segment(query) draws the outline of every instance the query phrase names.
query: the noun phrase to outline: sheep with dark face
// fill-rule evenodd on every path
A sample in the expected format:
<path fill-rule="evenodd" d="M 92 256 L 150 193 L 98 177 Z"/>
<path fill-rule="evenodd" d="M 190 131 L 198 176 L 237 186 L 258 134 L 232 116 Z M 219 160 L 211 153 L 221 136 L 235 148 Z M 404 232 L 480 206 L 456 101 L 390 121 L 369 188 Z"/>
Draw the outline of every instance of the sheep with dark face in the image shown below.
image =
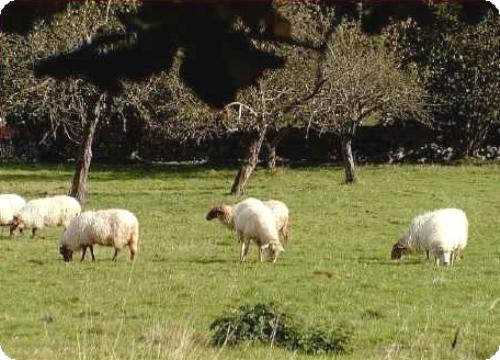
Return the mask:
<path fill-rule="evenodd" d="M 72 219 L 81 213 L 81 208 L 80 204 L 75 198 L 64 195 L 55 196 L 31 200 L 26 203 L 26 204 L 13 219 L 10 227 L 12 232 L 17 229 L 21 230 L 26 227 L 32 229 L 32 237 L 34 237 L 37 230 L 49 226 L 62 226 L 66 228 Z"/>
<path fill-rule="evenodd" d="M 14 218 L 19 216 L 21 209 L 25 206 L 26 202 L 21 196 L 14 194 L 0 194 L 0 226 L 11 226 Z M 11 237 L 14 231 L 11 227 L 10 232 Z"/>
<path fill-rule="evenodd" d="M 243 201 L 233 206 L 223 204 L 215 207 L 210 210 L 206 217 L 207 220 L 210 221 L 217 218 L 224 225 L 231 229 L 235 229 L 234 219 L 239 212 L 250 206 L 257 204 L 263 204 L 268 207 L 272 211 L 275 218 L 277 230 L 283 237 L 286 242 L 288 239 L 288 233 L 289 211 L 285 203 L 277 200 L 271 200 L 263 202 L 254 198 L 248 198 Z"/>
<path fill-rule="evenodd" d="M 248 198 L 238 203 L 233 206 L 223 204 L 215 207 L 210 210 L 206 217 L 206 220 L 210 221 L 217 218 L 221 223 L 231 229 L 234 229 L 234 219 L 237 214 L 244 209 L 249 206 L 253 204 L 260 204 L 261 202 L 260 200 L 253 198 Z"/>
<path fill-rule="evenodd" d="M 93 245 L 97 244 L 107 246 L 113 247 L 115 251 L 112 260 L 115 261 L 119 251 L 128 245 L 130 252 L 130 259 L 133 261 L 138 250 L 139 230 L 139 224 L 137 219 L 134 214 L 126 210 L 120 209 L 108 209 L 110 210 L 90 211 L 84 212 L 77 217 L 73 219 L 63 234 L 61 238 L 59 251 L 65 261 L 72 261 L 72 256 L 74 251 L 82 251 L 81 261 L 83 261 L 86 253 L 87 248 L 90 249 L 92 260 L 95 261 L 93 250 Z"/>
<path fill-rule="evenodd" d="M 444 265 L 453 265 L 454 261 L 463 250 L 467 244 L 468 232 L 468 221 L 465 213 L 459 209 L 441 209 L 416 216 L 412 221 L 408 230 L 398 241 L 392 248 L 391 255 L 391 259 L 399 259 L 404 255 L 415 250 L 422 250 L 426 252 L 428 259 L 433 255 L 437 263 Z"/>

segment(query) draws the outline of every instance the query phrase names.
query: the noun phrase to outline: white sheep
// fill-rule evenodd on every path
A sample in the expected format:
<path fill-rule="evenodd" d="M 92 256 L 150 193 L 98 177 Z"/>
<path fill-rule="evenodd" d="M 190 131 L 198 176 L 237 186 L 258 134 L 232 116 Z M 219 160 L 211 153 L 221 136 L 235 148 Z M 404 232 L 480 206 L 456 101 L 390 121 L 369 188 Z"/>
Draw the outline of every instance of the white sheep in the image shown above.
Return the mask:
<path fill-rule="evenodd" d="M 62 226 L 66 228 L 72 219 L 81 213 L 81 207 L 78 201 L 72 197 L 64 195 L 36 199 L 28 201 L 11 223 L 11 231 L 15 231 L 18 227 L 21 231 L 24 227 L 32 228 L 32 237 L 34 237 L 37 229 L 41 229 L 47 226 Z"/>
<path fill-rule="evenodd" d="M 93 251 L 93 245 L 96 244 L 113 247 L 115 251 L 112 260 L 115 261 L 119 251 L 124 247 L 128 245 L 130 252 L 130 259 L 133 260 L 138 250 L 139 232 L 139 224 L 135 215 L 129 211 L 121 209 L 107 209 L 109 210 L 87 211 L 74 218 L 64 232 L 61 238 L 59 251 L 65 261 L 72 261 L 72 255 L 74 251 L 82 251 L 81 261 L 83 262 L 87 248 L 89 248 L 92 256 L 92 261 L 96 261 Z"/>
<path fill-rule="evenodd" d="M 278 256 L 284 249 L 279 240 L 279 235 L 276 226 L 276 221 L 273 213 L 268 207 L 261 203 L 253 203 L 237 213 L 234 219 L 234 224 L 240 244 L 240 261 L 244 261 L 249 249 L 250 240 L 254 240 L 259 248 L 259 253 L 260 261 L 263 262 L 263 255 L 264 251 L 269 251 L 273 262 L 276 262 Z"/>
<path fill-rule="evenodd" d="M 18 195 L 14 194 L 0 194 L 0 225 L 2 226 L 6 225 L 10 225 L 14 219 L 14 217 L 19 215 L 20 210 L 24 207 L 26 203 L 25 199 Z M 12 236 L 14 230 L 10 229 L 10 235 Z"/>
<path fill-rule="evenodd" d="M 238 212 L 253 204 L 259 204 L 263 203 L 259 200 L 254 198 L 248 198 L 232 206 L 223 204 L 215 207 L 210 210 L 206 217 L 206 220 L 210 221 L 216 218 L 224 225 L 231 229 L 234 229 L 234 219 Z"/>
<path fill-rule="evenodd" d="M 270 208 L 275 216 L 277 229 L 286 242 L 288 239 L 288 225 L 289 211 L 287 206 L 283 202 L 275 200 L 271 200 L 263 202 L 254 198 L 248 198 L 243 201 L 233 206 L 223 204 L 215 207 L 210 210 L 206 217 L 208 221 L 212 220 L 216 218 L 223 224 L 229 228 L 234 230 L 234 219 L 238 213 L 245 209 L 247 207 L 257 204 L 263 204 Z"/>
<path fill-rule="evenodd" d="M 468 221 L 465 213 L 459 209 L 440 209 L 434 211 L 419 215 L 413 219 L 407 232 L 401 237 L 397 243 L 393 245 L 391 256 L 392 259 L 399 259 L 402 255 L 414 250 L 425 250 L 428 259 L 431 253 L 434 255 L 436 262 L 446 266 L 452 264 L 467 244 L 468 232 Z"/>
<path fill-rule="evenodd" d="M 281 201 L 275 200 L 264 201 L 264 204 L 271 209 L 274 215 L 276 220 L 276 224 L 278 232 L 283 236 L 285 242 L 289 241 L 288 240 L 288 228 L 289 214 L 289 210 L 285 203 Z"/>

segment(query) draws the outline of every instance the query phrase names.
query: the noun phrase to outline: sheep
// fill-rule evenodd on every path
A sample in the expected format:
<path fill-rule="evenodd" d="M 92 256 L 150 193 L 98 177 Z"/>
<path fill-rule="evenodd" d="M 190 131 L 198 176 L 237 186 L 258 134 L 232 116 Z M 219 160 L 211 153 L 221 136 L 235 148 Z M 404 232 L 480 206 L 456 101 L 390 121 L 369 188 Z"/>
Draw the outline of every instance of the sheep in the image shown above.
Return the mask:
<path fill-rule="evenodd" d="M 276 224 L 278 232 L 282 235 L 285 242 L 288 242 L 288 228 L 289 214 L 289 210 L 285 203 L 281 201 L 275 200 L 269 200 L 264 202 L 264 204 L 271 209 L 274 215 L 276 220 Z"/>
<path fill-rule="evenodd" d="M 73 219 L 62 235 L 60 242 L 60 246 L 59 251 L 65 262 L 72 261 L 72 256 L 74 251 L 82 250 L 82 254 L 80 262 L 84 260 L 87 248 L 89 248 L 92 257 L 92 261 L 96 261 L 93 250 L 93 244 L 99 244 L 105 246 L 111 246 L 115 249 L 112 261 L 116 261 L 117 254 L 124 246 L 128 246 L 130 251 L 130 260 L 133 261 L 138 250 L 139 232 L 139 224 L 136 216 L 131 211 L 120 209 L 107 209 L 109 210 L 90 211 L 86 211 Z"/>
<path fill-rule="evenodd" d="M 248 198 L 233 206 L 223 204 L 215 207 L 210 210 L 206 217 L 206 220 L 210 221 L 216 218 L 224 225 L 231 229 L 234 229 L 234 219 L 238 212 L 253 204 L 259 204 L 263 203 L 259 200 L 254 198 Z"/>
<path fill-rule="evenodd" d="M 32 237 L 34 237 L 37 229 L 41 229 L 47 226 L 62 226 L 66 228 L 72 219 L 81 213 L 81 207 L 78 201 L 72 197 L 64 195 L 36 199 L 28 201 L 11 223 L 11 231 L 15 231 L 17 228 L 22 229 L 25 227 L 32 228 Z"/>
<path fill-rule="evenodd" d="M 233 206 L 223 204 L 215 207 L 210 210 L 206 217 L 208 221 L 212 220 L 216 218 L 224 225 L 231 229 L 234 229 L 234 219 L 238 213 L 247 207 L 257 204 L 263 204 L 270 208 L 275 216 L 277 229 L 286 242 L 288 239 L 288 223 L 289 211 L 287 206 L 283 202 L 275 200 L 271 200 L 264 202 L 254 198 L 247 198 L 247 199 Z"/>
<path fill-rule="evenodd" d="M 5 224 L 10 226 L 15 216 L 18 216 L 21 209 L 25 206 L 26 202 L 21 196 L 14 194 L 0 194 L 0 225 L 4 226 Z M 13 230 L 11 228 L 10 232 L 10 236 L 14 235 L 13 234 Z"/>
<path fill-rule="evenodd" d="M 234 218 L 234 225 L 240 244 L 240 261 L 244 261 L 249 249 L 250 240 L 254 240 L 259 247 L 259 253 L 260 261 L 263 262 L 264 251 L 269 251 L 274 264 L 278 257 L 279 253 L 285 251 L 279 240 L 279 235 L 276 226 L 276 221 L 273 212 L 265 205 L 257 202 L 247 206 L 236 214 Z"/>
<path fill-rule="evenodd" d="M 407 253 L 412 250 L 422 250 L 426 251 L 428 260 L 431 252 L 434 256 L 437 265 L 439 262 L 444 266 L 453 265 L 454 261 L 467 244 L 468 232 L 468 221 L 465 213 L 459 209 L 441 209 L 422 214 L 415 217 L 412 221 L 408 230 L 392 248 L 391 259 L 399 259 L 402 255 Z"/>

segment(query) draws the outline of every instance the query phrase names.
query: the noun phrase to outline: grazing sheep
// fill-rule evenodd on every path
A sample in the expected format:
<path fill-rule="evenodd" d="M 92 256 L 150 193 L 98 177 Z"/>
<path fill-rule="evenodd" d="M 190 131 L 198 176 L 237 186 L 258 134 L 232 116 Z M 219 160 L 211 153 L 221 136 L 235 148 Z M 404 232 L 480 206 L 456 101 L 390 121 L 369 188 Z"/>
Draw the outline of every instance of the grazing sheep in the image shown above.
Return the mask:
<path fill-rule="evenodd" d="M 11 232 L 15 231 L 17 228 L 22 229 L 25 227 L 32 228 L 32 237 L 34 237 L 37 229 L 41 229 L 47 226 L 62 226 L 66 228 L 72 219 L 81 213 L 81 207 L 78 201 L 72 197 L 64 195 L 42 198 L 29 201 L 20 211 L 18 215 L 14 217 L 11 223 Z"/>
<path fill-rule="evenodd" d="M 263 204 L 271 209 L 276 219 L 276 224 L 278 232 L 282 234 L 285 241 L 288 241 L 288 223 L 289 211 L 287 206 L 283 202 L 275 200 L 271 200 L 264 202 L 254 198 L 248 198 L 243 201 L 233 206 L 227 205 L 222 205 L 212 208 L 205 218 L 209 221 L 216 218 L 223 224 L 229 228 L 234 230 L 234 219 L 237 215 L 240 212 L 247 207 L 257 204 Z"/>
<path fill-rule="evenodd" d="M 124 247 L 128 246 L 130 250 L 130 259 L 133 260 L 138 250 L 139 232 L 139 224 L 135 215 L 129 211 L 121 209 L 107 209 L 109 210 L 91 211 L 87 211 L 74 218 L 64 232 L 61 238 L 59 251 L 65 261 L 71 261 L 73 252 L 82 250 L 82 255 L 81 260 L 83 262 L 87 248 L 90 248 L 92 261 L 95 261 L 93 250 L 93 245 L 98 244 L 106 246 L 112 246 L 115 250 L 112 261 L 115 261 L 119 251 Z"/>
<path fill-rule="evenodd" d="M 414 250 L 425 250 L 429 259 L 430 252 L 434 255 L 436 262 L 446 266 L 453 265 L 454 261 L 467 244 L 468 232 L 468 221 L 465 213 L 459 209 L 440 209 L 417 216 L 412 221 L 408 230 L 392 248 L 391 259 L 399 259 L 402 255 Z"/>
<path fill-rule="evenodd" d="M 283 236 L 285 242 L 288 242 L 288 230 L 289 210 L 285 203 L 281 201 L 275 200 L 264 201 L 264 204 L 271 209 L 274 215 L 276 220 L 276 224 L 278 232 Z"/>
<path fill-rule="evenodd" d="M 276 221 L 273 213 L 268 207 L 261 203 L 255 203 L 245 207 L 242 211 L 241 209 L 234 218 L 234 224 L 241 247 L 240 252 L 240 260 L 244 261 L 249 249 L 250 240 L 254 240 L 259 247 L 259 254 L 260 260 L 262 263 L 264 251 L 269 251 L 273 262 L 276 262 L 278 256 L 284 249 L 279 240 L 279 235 L 276 226 Z"/>
<path fill-rule="evenodd" d="M 243 201 L 232 206 L 223 204 L 215 207 L 210 210 L 206 217 L 206 220 L 210 221 L 216 218 L 224 225 L 231 229 L 234 229 L 234 219 L 237 214 L 244 209 L 249 206 L 253 204 L 259 204 L 263 203 L 259 200 L 254 198 L 248 198 Z"/>
<path fill-rule="evenodd" d="M 14 219 L 14 217 L 19 215 L 20 210 L 25 206 L 26 202 L 21 196 L 14 194 L 0 194 L 0 225 L 4 226 L 5 225 L 10 225 Z M 12 237 L 13 231 L 11 228 L 10 233 Z"/>

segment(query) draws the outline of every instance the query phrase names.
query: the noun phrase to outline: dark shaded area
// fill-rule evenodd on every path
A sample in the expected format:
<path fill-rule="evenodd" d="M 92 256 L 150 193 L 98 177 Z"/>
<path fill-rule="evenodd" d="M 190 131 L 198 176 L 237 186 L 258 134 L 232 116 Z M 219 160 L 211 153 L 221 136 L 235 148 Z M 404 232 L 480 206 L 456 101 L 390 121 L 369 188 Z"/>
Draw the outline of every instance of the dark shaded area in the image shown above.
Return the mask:
<path fill-rule="evenodd" d="M 232 27 L 237 17 L 256 30 L 264 25 L 261 34 L 278 38 L 287 37 L 290 29 L 288 21 L 277 14 L 268 1 L 250 4 L 242 3 L 210 3 L 206 4 L 169 2 L 145 2 L 136 14 L 123 13 L 119 16 L 127 29 L 125 34 L 107 34 L 101 35 L 72 52 L 55 56 L 41 61 L 35 67 L 35 75 L 40 76 L 51 76 L 59 79 L 73 76 L 82 77 L 98 86 L 104 91 L 116 92 L 121 90 L 120 80 L 126 79 L 137 81 L 147 80 L 150 76 L 163 71 L 169 71 L 176 53 L 180 49 L 183 60 L 180 69 L 181 78 L 201 99 L 211 106 L 218 108 L 233 100 L 237 91 L 255 83 L 265 70 L 281 67 L 284 63 L 284 59 L 271 53 L 265 52 L 254 47 L 247 35 L 236 31 Z"/>
<path fill-rule="evenodd" d="M 49 21 L 53 15 L 64 10 L 69 2 L 68 0 L 53 0 L 49 1 L 31 0 L 17 0 L 7 3 L 1 12 L 0 21 L 0 31 L 12 33 L 25 34 L 31 30 L 35 22 L 43 19 L 44 20 Z"/>
<path fill-rule="evenodd" d="M 192 162 L 207 161 L 212 165 L 234 165 L 245 155 L 245 148 L 241 145 L 246 142 L 246 134 L 232 133 L 220 137 L 199 141 L 193 140 L 180 143 L 176 141 L 166 139 L 159 134 L 137 131 L 131 122 L 128 132 L 123 133 L 120 127 L 112 123 L 97 131 L 94 150 L 94 163 L 130 163 L 132 153 L 136 153 L 139 160 L 149 164 L 156 162 Z M 404 125 L 359 127 L 354 142 L 355 151 L 354 155 L 357 163 L 420 162 L 418 161 L 446 163 L 454 159 L 460 146 L 459 137 L 448 138 L 442 133 L 416 123 Z M 311 131 L 306 135 L 306 129 L 291 128 L 277 147 L 278 164 L 318 164 L 328 162 L 339 163 L 341 159 L 339 139 L 332 134 L 327 133 L 321 134 Z M 26 161 L 33 160 L 48 162 L 62 162 L 74 155 L 75 145 L 67 140 L 62 134 L 45 146 L 37 145 L 35 135 L 27 131 L 18 133 L 14 140 L 14 156 Z M 500 127 L 492 130 L 486 140 L 481 155 L 491 159 L 496 156 L 492 153 L 489 158 L 488 149 L 500 151 Z M 265 163 L 267 154 L 264 150 L 260 155 L 260 165 Z"/>
<path fill-rule="evenodd" d="M 392 21 L 399 21 L 411 18 L 421 26 L 432 26 L 436 20 L 435 8 L 426 1 L 393 1 L 389 0 L 383 1 L 364 1 L 349 0 L 345 1 L 333 2 L 330 4 L 335 8 L 335 12 L 338 22 L 342 19 L 357 20 L 361 19 L 363 30 L 368 33 L 378 33 Z M 492 10 L 497 13 L 499 12 L 492 3 L 484 0 L 463 0 L 450 2 L 455 6 L 455 10 L 460 20 L 470 24 L 474 24 L 482 20 L 487 13 Z"/>
<path fill-rule="evenodd" d="M 274 54 L 262 51 L 253 46 L 250 39 L 259 38 L 276 41 L 291 42 L 289 21 L 275 11 L 270 0 L 233 2 L 149 1 L 143 2 L 136 14 L 124 13 L 119 17 L 126 27 L 125 34 L 102 34 L 82 45 L 74 51 L 40 61 L 35 67 L 37 76 L 49 76 L 57 78 L 82 77 L 93 83 L 105 91 L 116 92 L 121 90 L 120 81 L 124 79 L 135 81 L 147 80 L 151 75 L 170 70 L 175 53 L 180 49 L 184 55 L 180 71 L 183 81 L 204 101 L 212 107 L 220 108 L 234 99 L 237 91 L 255 83 L 265 70 L 280 68 L 285 60 Z M 361 19 L 364 30 L 370 33 L 377 33 L 393 19 L 402 20 L 410 17 L 423 26 L 433 25 L 434 17 L 433 10 L 426 1 L 397 2 L 393 1 L 341 1 L 324 3 L 335 8 L 337 22 L 343 19 Z M 56 13 L 64 10 L 69 1 L 65 0 L 46 1 L 16 0 L 7 5 L 1 15 L 1 30 L 6 32 L 27 33 L 38 19 L 48 20 Z M 460 17 L 467 22 L 478 22 L 494 5 L 483 0 L 455 2 Z M 238 18 L 251 30 L 247 34 L 234 31 L 233 25 Z M 299 46 L 315 47 L 306 43 Z"/>

